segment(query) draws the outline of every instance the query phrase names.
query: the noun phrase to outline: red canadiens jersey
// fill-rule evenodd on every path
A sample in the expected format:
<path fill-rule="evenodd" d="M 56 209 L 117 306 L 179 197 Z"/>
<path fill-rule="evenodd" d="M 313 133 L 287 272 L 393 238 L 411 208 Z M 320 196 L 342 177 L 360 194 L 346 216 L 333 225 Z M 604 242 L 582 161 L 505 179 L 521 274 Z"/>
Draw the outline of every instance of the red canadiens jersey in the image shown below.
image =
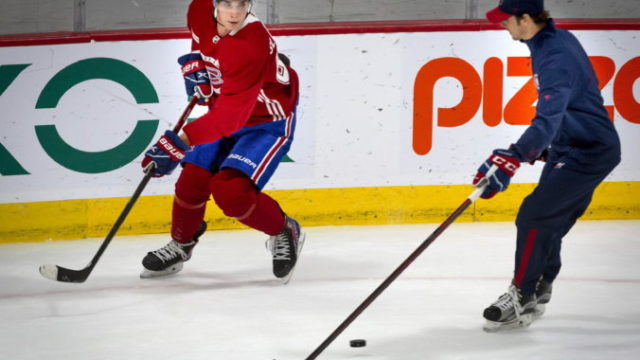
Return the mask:
<path fill-rule="evenodd" d="M 223 37 L 218 36 L 216 21 L 213 17 L 213 2 L 209 0 L 192 0 L 187 13 L 188 26 L 192 35 L 192 50 L 201 52 L 215 94 L 211 99 L 209 112 L 196 120 L 186 125 L 183 130 L 187 135 L 192 145 L 196 145 L 215 141 L 222 137 L 228 136 L 244 127 L 284 119 L 291 117 L 297 101 L 298 93 L 298 80 L 296 72 L 278 59 L 276 43 L 262 22 L 252 14 L 248 15 L 241 28 Z"/>

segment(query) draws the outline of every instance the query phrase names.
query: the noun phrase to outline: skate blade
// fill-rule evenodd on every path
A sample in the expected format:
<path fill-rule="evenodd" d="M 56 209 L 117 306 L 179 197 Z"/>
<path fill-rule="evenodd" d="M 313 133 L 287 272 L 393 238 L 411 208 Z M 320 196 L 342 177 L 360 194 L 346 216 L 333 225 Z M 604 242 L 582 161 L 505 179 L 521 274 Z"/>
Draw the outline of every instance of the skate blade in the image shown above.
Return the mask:
<path fill-rule="evenodd" d="M 183 262 L 180 262 L 164 270 L 159 271 L 155 271 L 151 270 L 145 268 L 140 274 L 140 278 L 145 279 L 151 278 L 164 277 L 169 275 L 174 274 L 182 270 L 183 266 Z"/>
<path fill-rule="evenodd" d="M 306 237 L 306 233 L 301 233 L 298 244 L 297 258 L 296 263 L 289 273 L 285 276 L 281 278 L 278 278 L 282 285 L 284 285 L 288 284 L 292 276 L 300 258 L 299 256 L 301 252 Z"/>
<path fill-rule="evenodd" d="M 511 330 L 529 327 L 528 326 L 532 323 L 534 319 L 533 314 L 526 314 L 510 321 L 504 322 L 498 322 L 487 320 L 484 326 L 483 325 L 483 330 L 490 333 L 507 330 Z"/>

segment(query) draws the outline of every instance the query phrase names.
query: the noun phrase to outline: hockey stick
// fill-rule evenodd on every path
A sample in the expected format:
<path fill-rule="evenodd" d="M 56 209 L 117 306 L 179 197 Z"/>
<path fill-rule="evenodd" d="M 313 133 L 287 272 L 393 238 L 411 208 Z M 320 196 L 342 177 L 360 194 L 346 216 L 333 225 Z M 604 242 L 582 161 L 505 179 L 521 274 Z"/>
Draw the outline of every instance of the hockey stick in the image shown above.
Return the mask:
<path fill-rule="evenodd" d="M 73 283 L 82 283 L 87 279 L 90 274 L 105 250 L 117 232 L 152 176 L 156 164 L 152 162 L 145 170 L 145 174 L 142 180 L 139 184 L 123 210 L 107 235 L 97 252 L 86 267 L 80 270 L 75 270 L 66 268 L 52 264 L 45 264 L 39 267 L 40 274 L 47 279 Z M 193 96 L 191 100 L 183 112 L 173 131 L 177 133 L 182 128 L 193 108 L 198 100 L 198 96 Z"/>
<path fill-rule="evenodd" d="M 415 259 L 452 223 L 482 194 L 488 184 L 488 177 L 492 175 L 497 170 L 497 166 L 493 165 L 482 180 L 476 185 L 476 189 L 467 198 L 430 236 L 399 266 L 339 325 L 305 360 L 314 360 L 369 306 Z"/>

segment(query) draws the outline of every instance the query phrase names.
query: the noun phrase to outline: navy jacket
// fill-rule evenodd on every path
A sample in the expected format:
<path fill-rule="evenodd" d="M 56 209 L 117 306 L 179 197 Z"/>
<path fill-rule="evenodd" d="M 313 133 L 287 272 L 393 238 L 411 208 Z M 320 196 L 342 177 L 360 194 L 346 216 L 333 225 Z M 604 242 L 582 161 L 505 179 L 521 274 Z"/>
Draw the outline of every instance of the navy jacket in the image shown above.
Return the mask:
<path fill-rule="evenodd" d="M 563 29 L 556 28 L 552 19 L 548 25 L 539 31 L 532 39 L 524 41 L 530 49 L 535 83 L 538 89 L 538 100 L 535 117 L 530 125 L 520 138 L 511 148 L 519 156 L 521 161 L 531 161 L 537 158 L 545 148 L 549 148 L 549 161 L 570 157 L 567 165 L 591 172 L 610 169 L 620 162 L 620 145 L 618 135 L 605 109 L 595 73 L 586 53 L 574 35 Z"/>

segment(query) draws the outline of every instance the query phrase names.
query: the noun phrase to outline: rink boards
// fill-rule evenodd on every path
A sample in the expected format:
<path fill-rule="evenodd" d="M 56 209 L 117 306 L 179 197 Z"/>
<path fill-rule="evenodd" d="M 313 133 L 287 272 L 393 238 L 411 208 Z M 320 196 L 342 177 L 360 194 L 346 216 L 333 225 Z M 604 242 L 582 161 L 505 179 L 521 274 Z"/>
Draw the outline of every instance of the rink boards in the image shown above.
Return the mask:
<path fill-rule="evenodd" d="M 350 33 L 298 34 L 276 35 L 280 51 L 290 56 L 302 82 L 295 143 L 266 190 L 280 201 L 286 211 L 307 226 L 322 225 L 439 222 L 473 190 L 468 184 L 480 162 L 496 147 L 506 147 L 522 133 L 534 111 L 535 94 L 525 45 L 512 41 L 504 31 L 474 31 L 457 28 L 452 31 L 397 31 Z M 186 104 L 181 77 L 175 59 L 190 48 L 183 31 L 174 36 L 87 42 L 0 46 L 0 101 L 2 133 L 0 140 L 0 242 L 33 241 L 103 236 L 108 230 L 142 177 L 139 165 L 144 152 L 164 130 L 172 126 Z M 638 30 L 612 29 L 574 30 L 585 47 L 597 71 L 605 102 L 623 143 L 623 161 L 599 189 L 586 219 L 640 219 L 640 143 L 640 59 L 637 47 Z M 177 174 L 166 177 L 151 181 L 120 233 L 125 234 L 153 233 L 169 230 L 171 197 Z M 490 201 L 479 201 L 460 221 L 511 221 L 521 200 L 532 188 L 541 169 L 539 165 L 522 167 L 509 191 Z M 210 206 L 207 215 L 213 229 L 242 227 Z"/>

